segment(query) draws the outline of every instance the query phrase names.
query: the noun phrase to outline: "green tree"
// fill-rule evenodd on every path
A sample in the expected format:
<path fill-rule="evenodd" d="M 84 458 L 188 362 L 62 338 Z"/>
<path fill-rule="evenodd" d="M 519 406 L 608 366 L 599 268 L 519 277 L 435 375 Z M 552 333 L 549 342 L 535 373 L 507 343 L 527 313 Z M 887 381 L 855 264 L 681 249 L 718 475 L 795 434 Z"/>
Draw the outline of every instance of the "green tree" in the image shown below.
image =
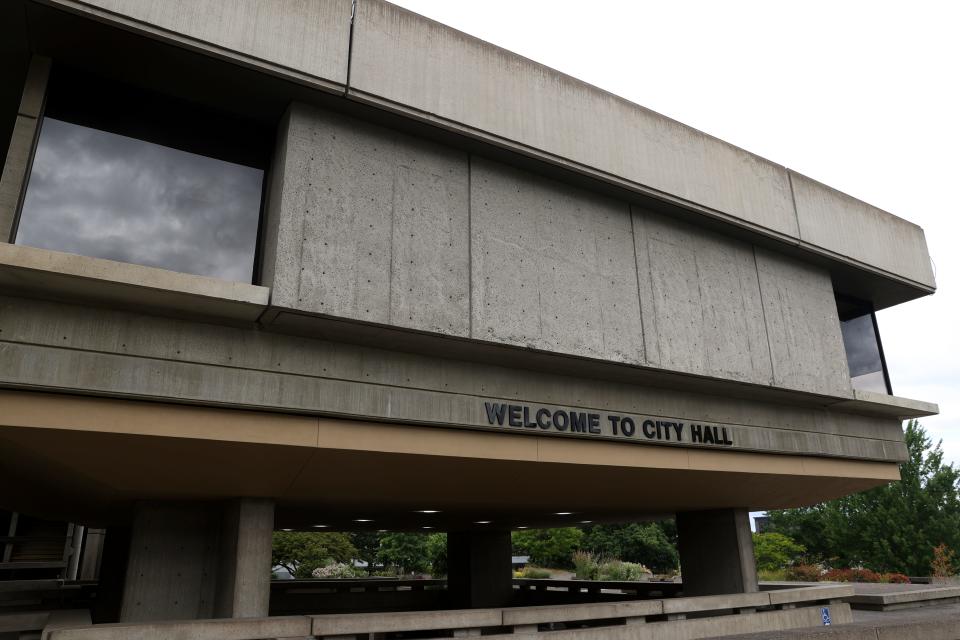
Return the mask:
<path fill-rule="evenodd" d="M 574 527 L 563 527 L 556 529 L 527 529 L 513 532 L 513 552 L 519 555 L 529 555 L 531 564 L 547 567 L 562 569 L 573 569 L 573 552 L 579 549 L 583 541 L 583 531 Z"/>
<path fill-rule="evenodd" d="M 348 562 L 355 557 L 357 550 L 344 533 L 311 532 L 290 532 L 278 531 L 273 533 L 272 544 L 272 566 L 282 566 L 295 578 L 310 578 L 313 570 L 332 562 Z"/>
<path fill-rule="evenodd" d="M 754 533 L 753 538 L 754 551 L 757 569 L 775 571 L 793 565 L 806 550 L 804 546 L 797 543 L 786 535 L 774 532 Z"/>
<path fill-rule="evenodd" d="M 378 559 L 386 565 L 396 567 L 399 573 L 418 572 L 425 571 L 428 567 L 428 555 L 427 536 L 417 533 L 387 533 L 381 537 Z"/>
<path fill-rule="evenodd" d="M 909 459 L 900 465 L 901 480 L 867 491 L 809 507 L 770 512 L 771 529 L 785 534 L 804 546 L 812 556 L 835 567 L 855 567 L 861 565 L 878 572 L 899 572 L 911 575 L 929 574 L 934 547 L 944 544 L 953 549 L 960 549 L 960 472 L 950 464 L 944 464 L 941 443 L 934 445 L 921 425 L 912 419 L 904 430 Z"/>
<path fill-rule="evenodd" d="M 374 566 L 378 559 L 378 554 L 380 546 L 380 534 L 373 532 L 352 532 L 348 534 L 351 542 L 356 549 L 356 558 L 367 563 L 367 572 L 372 573 Z"/>
<path fill-rule="evenodd" d="M 447 533 L 436 533 L 427 536 L 427 554 L 430 565 L 430 572 L 434 578 L 447 575 L 448 568 L 447 553 Z"/>
<path fill-rule="evenodd" d="M 583 547 L 598 557 L 613 558 L 628 562 L 643 564 L 656 573 L 666 573 L 676 570 L 679 564 L 679 559 L 676 543 L 676 528 L 673 520 L 660 522 L 607 525 L 591 525 L 584 530 L 586 534 Z"/>

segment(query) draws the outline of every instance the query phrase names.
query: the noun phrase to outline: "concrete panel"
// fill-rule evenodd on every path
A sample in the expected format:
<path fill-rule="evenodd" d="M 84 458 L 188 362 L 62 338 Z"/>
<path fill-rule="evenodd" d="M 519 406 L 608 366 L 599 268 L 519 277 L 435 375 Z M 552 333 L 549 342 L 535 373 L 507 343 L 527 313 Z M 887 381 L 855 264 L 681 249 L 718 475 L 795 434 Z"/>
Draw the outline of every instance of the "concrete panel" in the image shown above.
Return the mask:
<path fill-rule="evenodd" d="M 276 261 L 272 269 L 275 305 L 311 312 L 462 336 L 469 334 L 468 178 L 467 155 L 357 120 L 295 104 L 290 113 L 279 208 L 272 199 L 269 215 L 278 216 L 276 236 Z"/>
<path fill-rule="evenodd" d="M 642 301 L 644 335 L 649 362 L 666 369 L 769 385 L 772 381 L 771 361 L 753 249 L 750 245 L 673 220 L 665 216 L 633 208 L 634 232 Z"/>
<path fill-rule="evenodd" d="M 351 10 L 351 0 L 322 0 L 307 2 L 295 0 L 175 0 L 160 2 L 150 0 L 83 0 L 83 4 L 102 10 L 98 13 L 109 20 L 132 23 L 136 28 L 147 29 L 163 37 L 198 46 L 233 53 L 261 65 L 265 63 L 342 85 L 346 84 Z M 50 4 L 76 8 L 79 3 L 72 0 L 51 0 Z M 91 8 L 80 6 L 89 13 Z"/>
<path fill-rule="evenodd" d="M 220 521 L 219 513 L 199 505 L 180 505 L 156 503 L 146 503 L 138 506 L 134 521 L 120 617 L 120 622 L 141 622 L 165 620 L 212 618 L 216 586 L 217 554 Z"/>
<path fill-rule="evenodd" d="M 643 363 L 643 340 L 629 209 L 625 204 L 547 180 L 495 162 L 473 158 L 471 168 L 472 338 L 629 363 Z"/>
<path fill-rule="evenodd" d="M 603 173 L 716 210 L 745 225 L 762 227 L 770 233 L 796 239 L 797 226 L 785 169 L 675 121 L 524 58 L 390 4 L 371 0 L 358 3 L 351 60 L 350 94 L 393 102 L 399 108 L 476 130 L 508 145 L 541 151 L 560 162 L 575 164 L 597 173 Z"/>
<path fill-rule="evenodd" d="M 919 226 L 799 174 L 791 172 L 801 239 L 805 243 L 821 248 L 847 259 L 875 267 L 931 288 L 936 284 L 923 230 Z"/>
<path fill-rule="evenodd" d="M 756 254 L 760 285 L 773 364 L 774 382 L 775 386 L 847 398 L 853 397 L 850 379 L 830 276 L 825 270 L 758 248 Z"/>

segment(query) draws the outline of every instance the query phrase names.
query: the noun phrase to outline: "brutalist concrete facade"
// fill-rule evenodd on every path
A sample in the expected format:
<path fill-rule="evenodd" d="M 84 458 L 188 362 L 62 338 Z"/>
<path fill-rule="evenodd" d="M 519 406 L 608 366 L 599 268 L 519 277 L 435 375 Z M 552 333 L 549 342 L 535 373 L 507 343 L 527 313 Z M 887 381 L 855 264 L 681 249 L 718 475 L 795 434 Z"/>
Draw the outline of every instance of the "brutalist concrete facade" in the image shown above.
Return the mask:
<path fill-rule="evenodd" d="M 836 299 L 853 296 L 875 310 L 932 293 L 935 286 L 922 229 L 799 174 L 550 69 L 378 0 L 153 2 L 146 0 L 17 0 L 2 8 L 10 65 L 3 77 L 5 161 L 0 189 L 0 253 L 0 487 L 0 507 L 106 527 L 128 542 L 111 577 L 122 596 L 112 618 L 144 620 L 265 614 L 270 529 L 432 528 L 454 532 L 459 569 L 504 550 L 509 529 L 682 515 L 681 550 L 716 539 L 716 553 L 686 553 L 687 593 L 756 589 L 745 511 L 814 503 L 895 480 L 905 455 L 900 420 L 935 413 L 936 405 L 853 388 Z M 51 73 L 59 68 L 72 69 L 257 118 L 276 132 L 265 183 L 254 282 L 233 282 L 15 244 Z M 493 602 L 509 593 L 506 570 L 450 579 L 461 606 Z M 189 551 L 167 566 L 175 535 L 153 521 L 188 523 L 176 528 Z"/>

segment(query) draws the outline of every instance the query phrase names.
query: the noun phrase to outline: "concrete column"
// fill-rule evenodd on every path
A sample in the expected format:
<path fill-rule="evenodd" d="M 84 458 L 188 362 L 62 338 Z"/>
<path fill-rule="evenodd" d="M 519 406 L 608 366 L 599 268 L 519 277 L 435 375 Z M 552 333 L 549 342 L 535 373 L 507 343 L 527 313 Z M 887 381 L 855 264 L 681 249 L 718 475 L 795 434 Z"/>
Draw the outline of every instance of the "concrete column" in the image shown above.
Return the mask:
<path fill-rule="evenodd" d="M 137 507 L 133 525 L 120 617 L 121 622 L 180 620 L 219 617 L 267 616 L 269 603 L 270 551 L 273 523 L 273 502 L 268 500 L 240 499 L 221 503 L 141 503 Z"/>
<path fill-rule="evenodd" d="M 0 180 L 0 242 L 12 242 L 16 218 L 29 175 L 34 150 L 45 103 L 47 86 L 51 63 L 50 59 L 40 56 L 33 56 L 30 63 L 17 116 Z"/>
<path fill-rule="evenodd" d="M 744 509 L 724 509 L 704 511 L 678 513 L 676 518 L 684 596 L 692 596 L 752 592 L 758 591 L 758 586 L 748 510 Z"/>
<path fill-rule="evenodd" d="M 232 501 L 225 505 L 220 547 L 220 563 L 214 617 L 263 617 L 269 614 L 270 581 L 272 538 L 274 523 L 274 504 L 272 500 L 244 498 Z"/>
<path fill-rule="evenodd" d="M 510 531 L 485 531 L 481 532 L 448 532 L 448 589 L 451 599 L 451 606 L 458 608 L 473 608 L 500 607 L 508 605 L 512 597 L 512 567 L 511 563 L 512 549 Z"/>
<path fill-rule="evenodd" d="M 120 614 L 126 576 L 127 564 L 130 553 L 130 542 L 131 532 L 129 527 L 111 526 L 102 535 L 102 557 L 96 579 L 98 580 L 97 594 L 92 612 L 93 622 L 97 624 L 119 622 Z"/>

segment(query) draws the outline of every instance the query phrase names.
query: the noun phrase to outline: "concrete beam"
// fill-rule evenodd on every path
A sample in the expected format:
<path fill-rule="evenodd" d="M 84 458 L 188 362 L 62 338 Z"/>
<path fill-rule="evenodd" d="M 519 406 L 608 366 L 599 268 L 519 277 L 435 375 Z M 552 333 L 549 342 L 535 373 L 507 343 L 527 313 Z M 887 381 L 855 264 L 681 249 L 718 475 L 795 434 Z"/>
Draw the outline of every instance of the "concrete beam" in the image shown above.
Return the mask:
<path fill-rule="evenodd" d="M 43 112 L 51 63 L 50 59 L 40 56 L 33 56 L 27 73 L 22 96 L 0 180 L 0 243 L 12 242 L 15 231 L 16 219 L 29 176 L 33 153 L 40 127 L 40 122 Z"/>

